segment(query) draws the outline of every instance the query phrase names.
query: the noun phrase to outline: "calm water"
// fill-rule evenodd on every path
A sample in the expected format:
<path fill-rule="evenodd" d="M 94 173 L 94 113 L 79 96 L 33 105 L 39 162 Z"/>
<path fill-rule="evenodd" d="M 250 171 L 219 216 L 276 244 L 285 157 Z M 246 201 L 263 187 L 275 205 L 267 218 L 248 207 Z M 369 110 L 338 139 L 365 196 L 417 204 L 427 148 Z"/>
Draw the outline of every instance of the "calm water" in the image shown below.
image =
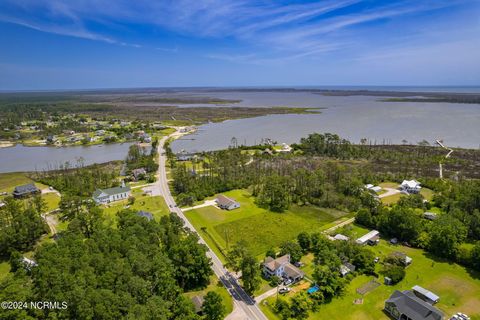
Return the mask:
<path fill-rule="evenodd" d="M 404 139 L 411 143 L 416 143 L 424 139 L 432 143 L 437 139 L 443 139 L 446 144 L 453 147 L 480 148 L 480 105 L 474 104 L 400 102 L 382 102 L 383 97 L 357 96 L 342 97 L 324 96 L 312 93 L 268 92 L 215 92 L 216 97 L 231 99 L 242 99 L 242 102 L 235 105 L 262 107 L 282 106 L 323 108 L 320 114 L 300 115 L 272 115 L 255 118 L 228 121 L 201 126 L 196 134 L 188 136 L 174 142 L 172 147 L 175 152 L 185 150 L 190 152 L 221 149 L 230 146 L 232 137 L 236 138 L 239 144 L 251 145 L 260 142 L 262 138 L 269 138 L 279 142 L 293 143 L 313 132 L 327 132 L 336 133 L 354 142 L 358 142 L 363 138 L 379 143 L 401 143 Z M 478 88 L 455 89 L 459 92 L 477 92 Z"/>
<path fill-rule="evenodd" d="M 78 160 L 83 159 L 84 164 L 102 163 L 117 160 L 122 160 L 126 157 L 130 143 L 125 143 L 121 144 L 115 144 L 88 146 L 75 146 L 58 148 L 54 147 L 26 147 L 18 144 L 14 147 L 4 148 L 0 148 L 0 172 L 6 172 L 29 171 L 53 169 L 68 161 L 71 165 L 76 165 Z"/>

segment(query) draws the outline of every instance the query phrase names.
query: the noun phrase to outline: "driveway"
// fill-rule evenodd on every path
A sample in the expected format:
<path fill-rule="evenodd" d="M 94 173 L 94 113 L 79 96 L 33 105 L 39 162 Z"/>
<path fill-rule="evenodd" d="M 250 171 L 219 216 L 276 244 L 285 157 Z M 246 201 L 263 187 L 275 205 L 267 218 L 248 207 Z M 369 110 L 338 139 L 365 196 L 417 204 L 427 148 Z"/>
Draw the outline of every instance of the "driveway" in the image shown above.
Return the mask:
<path fill-rule="evenodd" d="M 386 188 L 381 188 L 383 189 L 387 191 L 388 192 L 382 193 L 384 194 L 379 195 L 379 198 L 382 198 L 394 195 L 400 193 L 401 193 L 401 191 L 397 189 L 391 188 L 384 187 Z"/>
<path fill-rule="evenodd" d="M 182 211 L 187 211 L 200 208 L 209 206 L 213 206 L 219 208 L 216 205 L 216 204 L 215 200 L 207 200 L 202 204 L 191 207 L 186 208 L 182 208 Z"/>

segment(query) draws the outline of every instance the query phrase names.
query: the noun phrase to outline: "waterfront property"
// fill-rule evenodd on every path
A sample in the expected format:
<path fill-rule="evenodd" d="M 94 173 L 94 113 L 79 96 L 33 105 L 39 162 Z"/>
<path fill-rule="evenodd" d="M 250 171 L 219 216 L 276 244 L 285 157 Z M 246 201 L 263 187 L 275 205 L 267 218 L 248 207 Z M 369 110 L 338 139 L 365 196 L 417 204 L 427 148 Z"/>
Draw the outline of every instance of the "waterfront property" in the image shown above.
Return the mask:
<path fill-rule="evenodd" d="M 14 198 L 24 198 L 35 194 L 39 194 L 41 191 L 32 183 L 24 185 L 23 185 L 15 187 L 15 188 L 12 194 Z"/>
<path fill-rule="evenodd" d="M 421 189 L 421 185 L 418 181 L 414 180 L 403 180 L 403 181 L 400 186 L 400 189 L 405 192 L 412 194 L 417 194 L 419 193 Z"/>
<path fill-rule="evenodd" d="M 129 186 L 125 186 L 125 184 L 121 184 L 123 186 L 106 189 L 97 189 L 93 194 L 93 200 L 98 204 L 105 204 L 110 203 L 115 201 L 127 199 L 131 194 L 131 190 Z"/>
<path fill-rule="evenodd" d="M 399 320 L 440 320 L 444 319 L 444 315 L 442 311 L 419 298 L 415 294 L 413 290 L 408 290 L 402 291 L 396 290 L 385 303 L 385 311 L 393 318 Z"/>
<path fill-rule="evenodd" d="M 240 207 L 240 203 L 230 198 L 223 195 L 220 195 L 214 200 L 221 209 L 230 210 L 236 209 Z"/>
<path fill-rule="evenodd" d="M 267 278 L 274 276 L 295 282 L 301 280 L 305 275 L 305 273 L 290 263 L 290 255 L 286 254 L 286 255 L 279 257 L 275 259 L 271 257 L 265 258 L 263 265 L 263 275 Z"/>
<path fill-rule="evenodd" d="M 145 169 L 146 168 L 138 168 L 133 170 L 132 171 L 132 175 L 135 181 L 137 181 L 143 179 L 147 173 Z"/>

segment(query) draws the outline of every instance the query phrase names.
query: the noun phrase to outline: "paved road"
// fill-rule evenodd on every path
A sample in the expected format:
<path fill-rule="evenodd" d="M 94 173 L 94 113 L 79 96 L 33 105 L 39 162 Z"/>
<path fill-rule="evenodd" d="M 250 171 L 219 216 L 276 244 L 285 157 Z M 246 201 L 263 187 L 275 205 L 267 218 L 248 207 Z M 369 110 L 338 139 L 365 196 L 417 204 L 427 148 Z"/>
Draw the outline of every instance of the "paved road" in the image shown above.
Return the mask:
<path fill-rule="evenodd" d="M 216 254 L 208 247 L 207 256 L 211 258 L 212 264 L 212 268 L 215 274 L 222 282 L 234 300 L 236 313 L 235 319 L 243 319 L 253 320 L 257 319 L 266 320 L 267 318 L 260 309 L 253 299 L 247 295 L 234 276 L 229 271 L 224 268 L 222 263 Z M 181 209 L 177 207 L 175 201 L 172 196 L 168 184 L 166 172 L 166 159 L 164 145 L 168 138 L 173 137 L 178 137 L 182 135 L 177 132 L 169 136 L 163 137 L 159 142 L 158 150 L 159 158 L 159 162 L 158 179 L 154 186 L 151 186 L 152 192 L 156 194 L 157 192 L 165 198 L 165 202 L 169 206 L 171 211 L 176 213 L 184 222 L 186 227 L 197 233 L 200 238 L 199 242 L 208 246 L 200 235 L 186 217 Z M 240 309 L 244 312 L 239 312 Z M 230 317 L 228 319 L 234 319 Z"/>

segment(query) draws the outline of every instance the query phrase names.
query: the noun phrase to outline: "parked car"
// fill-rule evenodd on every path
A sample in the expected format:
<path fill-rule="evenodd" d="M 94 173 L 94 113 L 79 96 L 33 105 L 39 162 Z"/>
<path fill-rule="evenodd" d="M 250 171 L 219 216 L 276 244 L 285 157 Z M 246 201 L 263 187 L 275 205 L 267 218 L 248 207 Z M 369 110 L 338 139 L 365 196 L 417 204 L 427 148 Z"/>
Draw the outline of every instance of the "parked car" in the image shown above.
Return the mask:
<path fill-rule="evenodd" d="M 283 294 L 287 293 L 291 291 L 291 288 L 287 287 L 283 287 L 279 289 L 279 293 L 282 294 Z"/>
<path fill-rule="evenodd" d="M 398 243 L 398 239 L 396 238 L 392 238 L 391 240 L 390 238 L 390 243 L 393 244 L 397 244 Z"/>
<path fill-rule="evenodd" d="M 458 312 L 456 315 L 462 319 L 465 320 L 470 320 L 470 317 L 469 317 L 465 314 Z"/>
<path fill-rule="evenodd" d="M 374 262 L 377 263 L 379 262 L 380 258 L 379 257 L 375 257 Z"/>
<path fill-rule="evenodd" d="M 286 285 L 286 286 L 292 283 L 293 282 L 289 279 L 287 279 L 284 281 L 284 285 Z"/>

